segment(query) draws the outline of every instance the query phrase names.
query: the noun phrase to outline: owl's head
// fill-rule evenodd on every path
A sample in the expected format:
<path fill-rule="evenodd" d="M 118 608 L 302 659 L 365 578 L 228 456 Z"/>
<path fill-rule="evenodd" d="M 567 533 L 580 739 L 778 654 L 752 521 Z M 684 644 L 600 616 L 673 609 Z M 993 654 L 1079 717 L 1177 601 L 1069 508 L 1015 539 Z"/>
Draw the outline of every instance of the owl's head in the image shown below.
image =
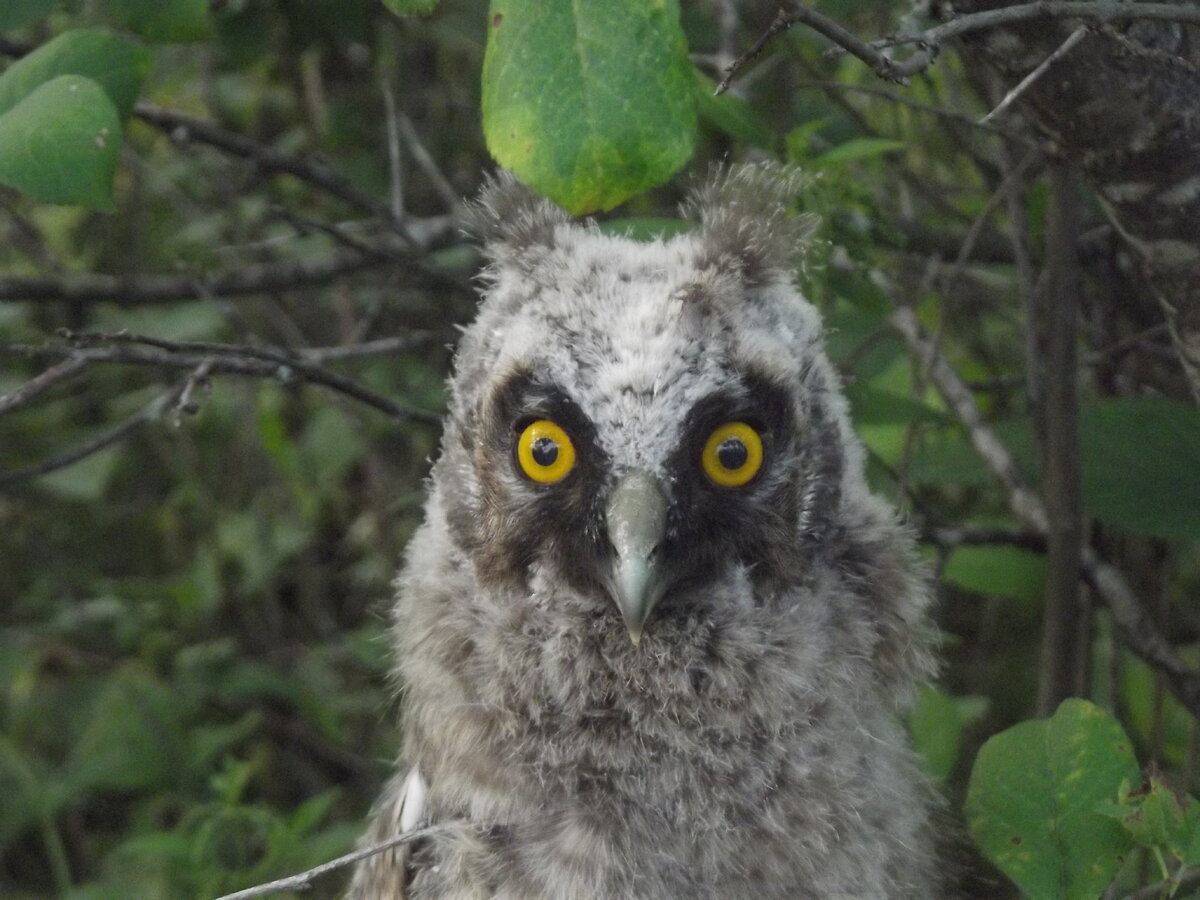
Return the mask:
<path fill-rule="evenodd" d="M 694 229 L 666 240 L 639 242 L 573 220 L 505 175 L 490 184 L 474 207 L 471 226 L 483 236 L 490 261 L 479 318 L 464 333 L 451 382 L 451 416 L 435 476 L 454 538 L 488 580 L 528 586 L 535 576 L 567 587 L 625 625 L 635 643 L 668 609 L 705 602 L 705 587 L 737 571 L 755 583 L 755 596 L 764 598 L 805 576 L 842 527 L 847 494 L 865 494 L 860 451 L 848 425 L 844 400 L 824 351 L 819 313 L 794 289 L 791 277 L 808 236 L 810 222 L 789 212 L 797 175 L 775 167 L 747 166 L 721 171 L 692 193 L 683 208 Z"/>

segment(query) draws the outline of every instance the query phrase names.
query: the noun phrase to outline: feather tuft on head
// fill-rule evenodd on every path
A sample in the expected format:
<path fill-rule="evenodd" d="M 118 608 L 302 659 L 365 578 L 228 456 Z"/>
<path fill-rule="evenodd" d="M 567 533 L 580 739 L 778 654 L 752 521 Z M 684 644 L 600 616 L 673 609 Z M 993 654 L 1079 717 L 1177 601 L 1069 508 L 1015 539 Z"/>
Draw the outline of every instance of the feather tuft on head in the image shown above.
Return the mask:
<path fill-rule="evenodd" d="M 519 260 L 532 249 L 554 247 L 557 227 L 571 221 L 570 216 L 554 203 L 539 196 L 509 172 L 503 170 L 488 177 L 477 198 L 466 206 L 462 222 L 465 230 L 481 239 L 486 254 L 494 261 L 508 258 Z"/>
<path fill-rule="evenodd" d="M 804 256 L 815 225 L 815 218 L 809 215 L 797 215 L 791 211 L 792 200 L 809 178 L 797 168 L 766 163 L 750 163 L 729 167 L 714 167 L 706 181 L 693 189 L 680 208 L 684 217 L 698 224 L 710 265 L 722 270 L 736 270 L 747 282 L 756 283 L 780 277 L 788 278 Z"/>

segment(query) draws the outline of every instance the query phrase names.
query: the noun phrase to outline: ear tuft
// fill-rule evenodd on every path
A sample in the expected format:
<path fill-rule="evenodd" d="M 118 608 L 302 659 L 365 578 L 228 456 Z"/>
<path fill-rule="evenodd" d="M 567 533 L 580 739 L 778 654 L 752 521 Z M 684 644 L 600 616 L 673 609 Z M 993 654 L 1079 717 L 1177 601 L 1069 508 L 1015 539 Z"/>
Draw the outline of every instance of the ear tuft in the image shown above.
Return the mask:
<path fill-rule="evenodd" d="M 556 227 L 570 221 L 569 215 L 559 207 L 536 194 L 508 171 L 502 170 L 487 178 L 476 199 L 467 204 L 461 221 L 465 230 L 482 240 L 486 254 L 495 262 L 508 258 L 519 258 L 533 248 L 554 246 Z"/>
<path fill-rule="evenodd" d="M 803 259 L 815 226 L 815 217 L 793 213 L 790 207 L 795 196 L 809 179 L 796 167 L 767 163 L 750 163 L 729 167 L 714 167 L 706 181 L 690 191 L 680 210 L 684 217 L 698 223 L 709 264 L 719 269 L 735 269 L 747 280 L 755 283 L 780 277 L 788 278 Z"/>

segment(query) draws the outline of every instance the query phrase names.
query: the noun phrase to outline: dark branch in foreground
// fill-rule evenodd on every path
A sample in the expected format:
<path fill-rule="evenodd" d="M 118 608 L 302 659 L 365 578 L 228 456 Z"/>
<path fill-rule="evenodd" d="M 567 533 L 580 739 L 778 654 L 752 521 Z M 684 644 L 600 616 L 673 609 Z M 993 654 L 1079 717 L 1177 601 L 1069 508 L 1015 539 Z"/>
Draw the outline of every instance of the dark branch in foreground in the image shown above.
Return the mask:
<path fill-rule="evenodd" d="M 823 35 L 840 48 L 865 62 L 881 79 L 902 84 L 911 76 L 922 72 L 934 62 L 943 44 L 966 34 L 1037 19 L 1054 18 L 1080 19 L 1099 24 L 1140 19 L 1200 24 L 1200 7 L 1161 3 L 1117 3 L 1086 0 L 1045 0 L 962 15 L 920 32 L 892 36 L 866 44 L 834 21 L 794 0 L 790 0 L 779 12 L 775 20 L 745 53 L 728 66 L 715 92 L 723 93 L 744 67 L 761 53 L 772 38 L 796 24 L 804 24 Z M 882 53 L 883 48 L 916 44 L 919 49 L 904 61 L 897 61 Z"/>
<path fill-rule="evenodd" d="M 902 306 L 891 315 L 890 322 L 905 340 L 911 353 L 936 387 L 948 406 L 967 429 L 972 443 L 984 462 L 1000 482 L 1011 511 L 1036 533 L 1045 537 L 1049 531 L 1049 519 L 1041 499 L 1026 486 L 1009 452 L 980 414 L 971 393 L 924 331 L 912 310 Z M 1162 674 L 1173 694 L 1195 716 L 1200 718 L 1200 672 L 1191 669 L 1182 661 L 1150 617 L 1119 571 L 1102 559 L 1092 546 L 1084 546 L 1082 561 L 1082 573 L 1108 608 L 1130 647 L 1137 655 Z"/>

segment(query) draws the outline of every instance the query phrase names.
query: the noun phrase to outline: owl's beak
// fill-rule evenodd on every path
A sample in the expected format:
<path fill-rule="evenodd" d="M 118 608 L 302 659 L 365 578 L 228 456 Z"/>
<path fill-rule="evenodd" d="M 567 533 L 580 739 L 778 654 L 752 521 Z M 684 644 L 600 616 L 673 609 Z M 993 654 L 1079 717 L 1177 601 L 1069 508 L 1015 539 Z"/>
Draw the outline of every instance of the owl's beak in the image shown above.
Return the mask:
<path fill-rule="evenodd" d="M 610 584 L 613 593 L 634 645 L 640 642 L 644 624 L 662 592 L 661 562 L 657 550 L 665 532 L 668 504 L 658 481 L 642 470 L 629 470 L 618 481 L 607 506 L 607 532 L 616 553 Z"/>

